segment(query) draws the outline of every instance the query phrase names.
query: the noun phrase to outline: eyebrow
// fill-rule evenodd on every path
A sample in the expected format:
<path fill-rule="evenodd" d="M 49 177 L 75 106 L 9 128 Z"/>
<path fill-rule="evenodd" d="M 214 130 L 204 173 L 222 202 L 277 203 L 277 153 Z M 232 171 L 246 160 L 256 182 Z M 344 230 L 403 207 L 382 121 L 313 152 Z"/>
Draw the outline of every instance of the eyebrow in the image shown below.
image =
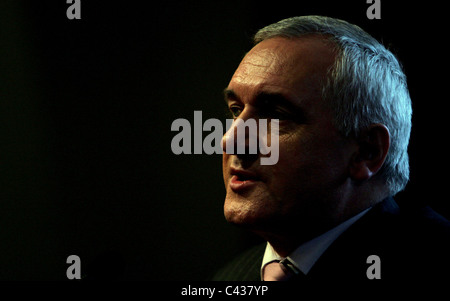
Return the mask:
<path fill-rule="evenodd" d="M 297 107 L 290 99 L 283 94 L 282 93 L 274 92 L 268 92 L 262 91 L 257 94 L 256 97 L 257 102 L 265 102 L 276 103 L 274 102 L 288 106 L 292 106 Z M 225 101 L 234 100 L 240 101 L 241 99 L 240 98 L 233 89 L 225 88 L 223 92 Z"/>
<path fill-rule="evenodd" d="M 225 103 L 226 102 L 228 102 L 230 100 L 240 100 L 236 93 L 235 94 L 234 90 L 227 88 L 225 88 L 223 92 L 224 96 Z"/>

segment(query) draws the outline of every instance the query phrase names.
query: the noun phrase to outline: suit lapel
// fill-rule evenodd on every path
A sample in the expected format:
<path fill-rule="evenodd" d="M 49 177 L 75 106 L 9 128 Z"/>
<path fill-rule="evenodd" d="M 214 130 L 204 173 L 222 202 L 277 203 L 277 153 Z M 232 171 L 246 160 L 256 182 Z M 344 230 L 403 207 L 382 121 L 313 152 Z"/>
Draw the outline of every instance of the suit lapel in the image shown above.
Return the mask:
<path fill-rule="evenodd" d="M 260 281 L 260 269 L 263 258 L 266 243 L 262 243 L 257 245 L 253 247 L 241 254 L 228 264 L 222 269 L 216 273 L 212 280 L 221 281 Z"/>

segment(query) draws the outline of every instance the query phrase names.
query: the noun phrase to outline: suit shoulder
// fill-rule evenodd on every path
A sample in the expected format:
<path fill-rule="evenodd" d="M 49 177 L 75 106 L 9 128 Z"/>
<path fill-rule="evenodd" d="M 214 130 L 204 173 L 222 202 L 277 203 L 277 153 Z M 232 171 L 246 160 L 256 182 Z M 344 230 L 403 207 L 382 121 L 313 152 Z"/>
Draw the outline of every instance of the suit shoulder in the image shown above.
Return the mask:
<path fill-rule="evenodd" d="M 428 206 L 412 210 L 407 210 L 404 213 L 404 221 L 413 229 L 414 229 L 419 236 L 428 237 L 429 239 L 442 240 L 448 241 L 450 237 L 450 221 Z"/>
<path fill-rule="evenodd" d="M 427 258 L 428 263 L 438 266 L 450 268 L 450 263 L 447 255 L 450 253 L 450 221 L 429 207 L 424 207 L 416 212 L 412 212 L 409 220 L 409 224 L 412 230 L 410 233 L 414 234 L 415 247 L 417 251 L 417 254 L 423 254 L 424 258 Z"/>

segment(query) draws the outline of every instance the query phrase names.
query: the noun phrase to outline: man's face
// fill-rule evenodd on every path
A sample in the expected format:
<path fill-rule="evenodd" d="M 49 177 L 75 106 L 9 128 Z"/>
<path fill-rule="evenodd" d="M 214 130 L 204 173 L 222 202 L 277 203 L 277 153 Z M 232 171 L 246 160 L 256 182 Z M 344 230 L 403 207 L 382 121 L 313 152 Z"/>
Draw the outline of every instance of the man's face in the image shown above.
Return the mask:
<path fill-rule="evenodd" d="M 350 157 L 346 140 L 340 135 L 333 124 L 331 111 L 321 97 L 321 89 L 326 72 L 334 61 L 335 57 L 330 44 L 320 37 L 311 36 L 299 39 L 271 38 L 256 45 L 244 58 L 232 78 L 225 92 L 227 103 L 233 115 L 242 119 L 279 119 L 279 161 L 274 165 L 260 165 L 261 155 L 238 155 L 223 153 L 223 175 L 227 193 L 224 208 L 225 217 L 230 222 L 247 227 L 256 231 L 276 231 L 291 226 L 331 223 L 338 221 L 345 205 L 340 189 L 348 177 L 348 164 Z M 229 138 L 226 133 L 223 143 Z"/>

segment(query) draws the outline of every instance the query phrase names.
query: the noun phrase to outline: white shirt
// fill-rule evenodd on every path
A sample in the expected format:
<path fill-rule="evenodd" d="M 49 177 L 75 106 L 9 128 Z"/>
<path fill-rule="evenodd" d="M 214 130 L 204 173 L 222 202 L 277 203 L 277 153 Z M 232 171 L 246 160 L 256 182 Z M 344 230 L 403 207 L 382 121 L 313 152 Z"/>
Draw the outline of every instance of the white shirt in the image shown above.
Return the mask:
<path fill-rule="evenodd" d="M 333 242 L 347 229 L 367 212 L 370 208 L 367 209 L 340 224 L 332 229 L 317 237 L 301 245 L 286 258 L 298 269 L 306 275 L 318 259 Z M 285 259 L 278 254 L 268 242 L 267 244 L 261 267 L 261 279 L 263 279 L 263 269 L 265 265 L 275 260 L 281 260 Z"/>

